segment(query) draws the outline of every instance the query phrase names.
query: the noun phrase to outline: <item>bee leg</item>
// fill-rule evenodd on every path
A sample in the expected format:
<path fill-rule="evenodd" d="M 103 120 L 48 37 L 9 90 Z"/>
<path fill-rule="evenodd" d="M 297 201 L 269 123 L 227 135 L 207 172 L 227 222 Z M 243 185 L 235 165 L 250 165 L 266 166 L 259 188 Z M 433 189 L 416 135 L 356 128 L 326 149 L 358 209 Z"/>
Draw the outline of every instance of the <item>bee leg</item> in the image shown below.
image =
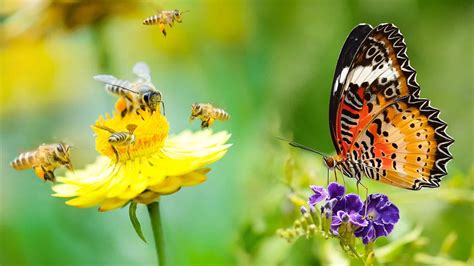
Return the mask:
<path fill-rule="evenodd" d="M 121 113 L 121 117 L 124 118 L 127 113 L 127 109 L 124 109 Z"/>
<path fill-rule="evenodd" d="M 208 122 L 206 123 L 208 123 L 208 127 L 211 126 L 212 126 L 212 125 L 215 121 L 215 119 L 213 118 L 209 118 Z"/>
<path fill-rule="evenodd" d="M 44 166 L 41 166 L 41 170 L 43 171 L 43 175 L 42 177 L 44 181 L 50 181 L 55 182 L 55 177 L 53 171 L 50 171 L 46 170 Z"/>
<path fill-rule="evenodd" d="M 129 161 L 131 159 L 130 152 L 130 145 L 128 145 L 127 148 L 127 154 L 129 158 Z"/>
<path fill-rule="evenodd" d="M 45 181 L 50 181 L 55 182 L 56 180 L 55 181 L 55 176 L 53 172 L 54 171 L 46 171 L 44 177 Z"/>
<path fill-rule="evenodd" d="M 163 114 L 163 116 L 166 116 L 165 107 L 164 103 L 162 100 L 161 102 Z"/>
<path fill-rule="evenodd" d="M 120 161 L 119 160 L 119 156 L 118 152 L 114 146 L 112 146 L 112 150 L 113 150 L 116 157 L 116 162 Z"/>
<path fill-rule="evenodd" d="M 209 126 L 208 121 L 209 120 L 203 120 L 201 123 L 201 129 L 207 128 Z"/>
<path fill-rule="evenodd" d="M 165 24 L 164 23 L 160 23 L 159 26 L 160 30 L 163 34 L 166 38 L 166 36 Z"/>
<path fill-rule="evenodd" d="M 45 181 L 44 177 L 45 173 L 44 167 L 40 166 L 34 166 L 33 169 L 35 173 L 38 177 L 44 181 Z"/>
<path fill-rule="evenodd" d="M 135 111 L 138 116 L 140 116 L 143 121 L 144 119 L 143 115 L 139 112 L 139 109 L 138 109 Z"/>

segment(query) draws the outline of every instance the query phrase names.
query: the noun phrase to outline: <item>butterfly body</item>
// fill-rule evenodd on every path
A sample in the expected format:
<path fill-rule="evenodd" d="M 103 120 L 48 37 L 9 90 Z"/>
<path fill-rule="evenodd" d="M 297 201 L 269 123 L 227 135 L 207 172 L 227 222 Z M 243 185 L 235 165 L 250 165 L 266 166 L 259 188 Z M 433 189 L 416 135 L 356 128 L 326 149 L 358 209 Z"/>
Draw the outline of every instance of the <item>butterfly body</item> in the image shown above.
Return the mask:
<path fill-rule="evenodd" d="M 329 168 L 336 168 L 345 175 L 360 180 L 365 176 L 398 187 L 416 190 L 426 187 L 438 187 L 440 179 L 446 174 L 446 164 L 452 157 L 448 149 L 454 140 L 445 133 L 446 125 L 438 116 L 440 111 L 430 106 L 428 99 L 419 98 L 420 88 L 416 81 L 416 71 L 410 66 L 406 51 L 406 46 L 402 35 L 397 27 L 391 24 L 381 24 L 374 28 L 366 24 L 361 24 L 352 30 L 343 47 L 336 68 L 330 102 L 329 118 L 332 139 L 337 153 L 336 157 L 325 157 L 325 161 Z"/>

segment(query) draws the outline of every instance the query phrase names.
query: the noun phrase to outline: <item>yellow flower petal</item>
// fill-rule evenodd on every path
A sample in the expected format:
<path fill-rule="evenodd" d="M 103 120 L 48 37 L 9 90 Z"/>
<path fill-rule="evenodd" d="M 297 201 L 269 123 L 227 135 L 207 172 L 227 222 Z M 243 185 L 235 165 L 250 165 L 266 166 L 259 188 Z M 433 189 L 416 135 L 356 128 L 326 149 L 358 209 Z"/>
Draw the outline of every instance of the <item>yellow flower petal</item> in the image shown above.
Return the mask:
<path fill-rule="evenodd" d="M 146 190 L 148 191 L 145 191 L 135 198 L 134 201 L 140 203 L 149 205 L 147 204 L 149 204 L 157 200 L 160 196 L 160 194 L 152 191 Z"/>
<path fill-rule="evenodd" d="M 113 209 L 118 208 L 126 204 L 129 200 L 125 199 L 111 198 L 107 199 L 100 205 L 99 211 L 103 212 L 108 211 Z"/>
<path fill-rule="evenodd" d="M 139 125 L 134 133 L 137 141 L 130 149 L 130 157 L 126 156 L 126 149 L 117 149 L 121 159 L 115 162 L 115 156 L 107 139 L 110 135 L 109 131 L 93 128 L 97 136 L 96 149 L 105 156 L 99 156 L 95 162 L 74 172 L 67 172 L 65 176 L 57 178 L 58 184 L 53 186 L 54 196 L 59 197 L 74 197 L 65 204 L 82 208 L 100 205 L 99 211 L 106 211 L 121 207 L 132 200 L 142 203 L 149 204 L 163 195 L 174 193 L 184 186 L 193 186 L 203 183 L 207 178 L 207 174 L 210 170 L 206 166 L 222 158 L 231 145 L 225 144 L 231 136 L 226 132 L 220 132 L 215 134 L 210 130 L 204 130 L 196 132 L 185 131 L 175 136 L 167 137 L 168 124 L 165 117 L 158 113 L 150 114 L 145 112 L 141 115 L 133 114 L 121 118 L 117 116 L 111 117 L 100 117 L 96 124 L 123 131 L 127 124 L 134 124 Z"/>

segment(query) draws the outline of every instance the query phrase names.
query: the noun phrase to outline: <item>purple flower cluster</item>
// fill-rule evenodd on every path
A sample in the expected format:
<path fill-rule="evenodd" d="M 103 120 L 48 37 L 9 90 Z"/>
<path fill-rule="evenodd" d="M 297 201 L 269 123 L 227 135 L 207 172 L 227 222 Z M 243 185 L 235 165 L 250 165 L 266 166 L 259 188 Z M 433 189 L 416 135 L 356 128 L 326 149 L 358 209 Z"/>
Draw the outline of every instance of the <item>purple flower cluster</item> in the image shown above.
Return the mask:
<path fill-rule="evenodd" d="M 322 217 L 330 220 L 330 229 L 332 234 L 338 235 L 343 225 L 350 230 L 357 237 L 361 238 L 364 244 L 375 241 L 378 237 L 390 234 L 399 219 L 399 211 L 397 207 L 389 201 L 388 197 L 382 194 L 372 194 L 368 196 L 367 200 L 363 203 L 358 195 L 351 193 L 345 195 L 345 187 L 334 182 L 328 185 L 327 191 L 324 187 L 316 186 L 310 186 L 314 193 L 309 199 L 308 203 L 313 209 L 318 202 L 326 201 L 321 208 Z"/>

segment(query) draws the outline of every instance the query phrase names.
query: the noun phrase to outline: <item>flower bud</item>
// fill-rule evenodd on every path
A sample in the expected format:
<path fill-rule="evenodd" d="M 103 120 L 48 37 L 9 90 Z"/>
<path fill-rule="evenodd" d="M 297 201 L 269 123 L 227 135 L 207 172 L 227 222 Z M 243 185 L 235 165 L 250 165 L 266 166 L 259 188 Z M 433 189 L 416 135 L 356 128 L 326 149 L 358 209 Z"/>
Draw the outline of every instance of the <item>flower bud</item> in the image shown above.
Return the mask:
<path fill-rule="evenodd" d="M 347 223 L 349 220 L 349 215 L 346 213 L 344 213 L 341 218 L 343 219 L 341 219 L 343 223 Z"/>
<path fill-rule="evenodd" d="M 308 212 L 307 208 L 305 206 L 301 206 L 300 210 L 301 214 L 304 214 Z"/>

